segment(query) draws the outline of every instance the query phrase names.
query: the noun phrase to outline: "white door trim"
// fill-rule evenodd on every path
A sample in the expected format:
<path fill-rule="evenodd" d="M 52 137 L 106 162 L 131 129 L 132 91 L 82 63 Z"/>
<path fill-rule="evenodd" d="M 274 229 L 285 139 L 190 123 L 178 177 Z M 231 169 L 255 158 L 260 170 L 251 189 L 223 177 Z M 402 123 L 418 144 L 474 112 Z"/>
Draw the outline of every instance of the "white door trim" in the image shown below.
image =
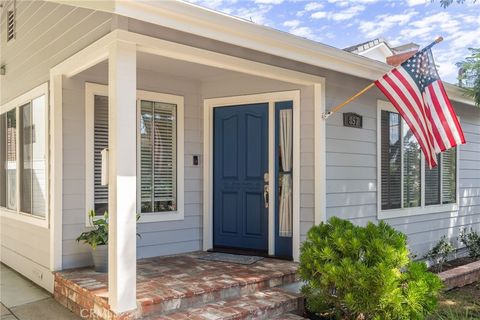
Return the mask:
<path fill-rule="evenodd" d="M 270 174 L 269 179 L 269 183 L 270 189 L 269 196 L 268 249 L 269 255 L 273 255 L 275 247 L 275 218 L 274 220 L 275 210 L 274 191 L 276 187 L 276 182 L 273 172 L 275 172 L 274 151 L 274 144 L 275 122 L 274 120 L 275 102 L 286 101 L 293 101 L 293 240 L 292 253 L 294 260 L 298 260 L 300 239 L 300 90 L 293 90 L 291 91 L 286 91 L 208 99 L 204 99 L 204 138 L 203 145 L 204 162 L 203 173 L 204 180 L 203 207 L 203 250 L 210 250 L 213 246 L 213 109 L 216 107 L 257 103 L 269 103 L 269 170 Z"/>

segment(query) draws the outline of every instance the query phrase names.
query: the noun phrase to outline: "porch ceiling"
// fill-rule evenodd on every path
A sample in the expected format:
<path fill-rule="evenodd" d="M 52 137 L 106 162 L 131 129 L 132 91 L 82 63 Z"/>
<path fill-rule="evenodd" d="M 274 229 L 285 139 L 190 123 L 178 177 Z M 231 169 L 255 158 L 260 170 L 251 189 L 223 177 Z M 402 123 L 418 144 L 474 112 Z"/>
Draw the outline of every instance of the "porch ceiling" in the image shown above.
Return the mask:
<path fill-rule="evenodd" d="M 203 81 L 211 78 L 225 76 L 233 73 L 232 71 L 190 62 L 177 60 L 146 53 L 139 52 L 137 55 L 137 65 L 139 69 L 145 70 L 149 70 L 169 75 Z M 240 74 L 236 72 L 233 72 L 234 74 Z"/>

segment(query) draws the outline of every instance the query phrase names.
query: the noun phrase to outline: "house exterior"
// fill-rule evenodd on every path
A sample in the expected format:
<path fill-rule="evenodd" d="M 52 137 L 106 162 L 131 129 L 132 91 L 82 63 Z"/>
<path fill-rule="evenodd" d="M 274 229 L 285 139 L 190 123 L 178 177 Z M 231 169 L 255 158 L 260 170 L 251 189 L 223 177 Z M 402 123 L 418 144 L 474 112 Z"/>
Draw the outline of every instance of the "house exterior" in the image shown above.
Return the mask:
<path fill-rule="evenodd" d="M 411 251 L 420 257 L 444 235 L 455 241 L 461 227 L 480 228 L 480 110 L 457 86 L 445 85 L 464 130 L 467 143 L 441 156 L 441 169 L 427 170 L 415 140 L 385 97 L 374 88 L 341 110 L 362 116 L 361 127 L 345 126 L 342 112 L 325 119 L 321 115 L 391 69 L 384 63 L 183 2 L 115 1 L 104 2 L 62 1 L 17 1 L 4 2 L 1 18 L 1 113 L 0 124 L 1 175 L 1 261 L 52 292 L 54 271 L 92 265 L 89 248 L 74 239 L 88 228 L 87 212 L 93 208 L 99 215 L 108 209 L 110 220 L 109 251 L 109 299 L 113 310 L 121 312 L 135 308 L 135 259 L 212 249 L 241 250 L 298 260 L 300 245 L 310 227 L 335 215 L 361 225 L 382 219 L 407 235 Z"/>

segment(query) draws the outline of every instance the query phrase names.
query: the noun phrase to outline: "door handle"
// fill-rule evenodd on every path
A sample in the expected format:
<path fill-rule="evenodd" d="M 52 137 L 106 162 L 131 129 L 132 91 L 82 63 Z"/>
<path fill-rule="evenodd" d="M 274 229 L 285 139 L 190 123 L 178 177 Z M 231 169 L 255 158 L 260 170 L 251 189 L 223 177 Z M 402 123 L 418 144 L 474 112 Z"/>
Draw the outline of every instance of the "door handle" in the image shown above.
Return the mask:
<path fill-rule="evenodd" d="M 264 186 L 264 193 L 263 191 L 264 198 L 264 202 L 265 208 L 268 208 L 269 206 L 269 186 L 270 185 L 266 184 Z"/>
<path fill-rule="evenodd" d="M 264 190 L 263 194 L 264 198 L 264 202 L 265 208 L 268 208 L 269 206 L 269 173 L 267 172 L 265 173 L 264 174 Z"/>

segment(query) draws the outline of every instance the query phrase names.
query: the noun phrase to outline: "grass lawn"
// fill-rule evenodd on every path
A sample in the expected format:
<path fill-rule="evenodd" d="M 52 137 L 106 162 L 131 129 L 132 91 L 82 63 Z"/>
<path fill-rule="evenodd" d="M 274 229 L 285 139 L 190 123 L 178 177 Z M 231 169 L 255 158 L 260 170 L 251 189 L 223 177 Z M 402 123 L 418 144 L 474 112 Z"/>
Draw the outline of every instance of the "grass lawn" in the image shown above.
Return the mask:
<path fill-rule="evenodd" d="M 478 282 L 464 287 L 451 290 L 442 294 L 437 312 L 430 317 L 429 320 L 439 319 L 440 320 L 453 320 L 457 319 L 462 320 L 467 320 L 480 319 L 480 282 Z"/>

